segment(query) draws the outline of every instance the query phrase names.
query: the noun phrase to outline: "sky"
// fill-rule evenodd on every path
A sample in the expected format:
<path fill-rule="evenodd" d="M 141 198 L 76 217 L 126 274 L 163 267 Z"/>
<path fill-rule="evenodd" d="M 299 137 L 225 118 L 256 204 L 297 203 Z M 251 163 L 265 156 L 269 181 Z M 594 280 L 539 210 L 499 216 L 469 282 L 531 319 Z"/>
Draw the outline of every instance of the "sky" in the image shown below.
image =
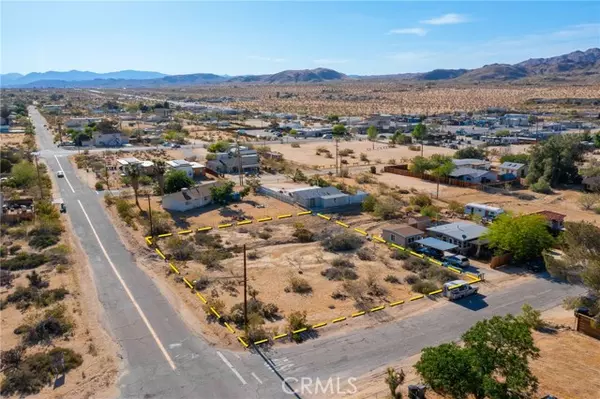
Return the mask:
<path fill-rule="evenodd" d="M 209 73 L 233 75 L 274 73 L 287 69 L 331 68 L 348 74 L 371 75 L 429 71 L 438 68 L 474 68 L 493 63 L 515 63 L 530 58 L 547 57 L 600 46 L 600 2 L 482 2 L 283 2 L 207 2 L 145 1 L 13 2 L 0 0 L 0 73 L 81 70 L 104 72 L 131 69 L 162 72 L 168 74 Z"/>

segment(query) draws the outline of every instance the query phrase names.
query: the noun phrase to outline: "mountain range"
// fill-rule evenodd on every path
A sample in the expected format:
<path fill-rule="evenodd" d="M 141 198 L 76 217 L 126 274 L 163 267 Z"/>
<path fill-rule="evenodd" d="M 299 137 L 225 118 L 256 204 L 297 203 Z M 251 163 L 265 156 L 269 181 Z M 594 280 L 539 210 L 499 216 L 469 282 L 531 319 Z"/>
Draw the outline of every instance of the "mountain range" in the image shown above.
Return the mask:
<path fill-rule="evenodd" d="M 190 86 L 212 84 L 292 84 L 366 80 L 438 81 L 462 83 L 492 82 L 512 82 L 569 81 L 600 82 L 600 48 L 593 48 L 586 51 L 576 51 L 555 57 L 530 59 L 516 64 L 493 64 L 473 69 L 436 69 L 428 72 L 367 76 L 346 75 L 332 69 L 322 68 L 299 70 L 286 70 L 275 74 L 231 76 L 203 73 L 179 75 L 167 75 L 155 72 L 128 70 L 101 74 L 87 71 L 80 71 L 33 73 L 22 75 L 13 73 L 0 75 L 0 83 L 3 87 L 24 88 L 124 88 Z"/>

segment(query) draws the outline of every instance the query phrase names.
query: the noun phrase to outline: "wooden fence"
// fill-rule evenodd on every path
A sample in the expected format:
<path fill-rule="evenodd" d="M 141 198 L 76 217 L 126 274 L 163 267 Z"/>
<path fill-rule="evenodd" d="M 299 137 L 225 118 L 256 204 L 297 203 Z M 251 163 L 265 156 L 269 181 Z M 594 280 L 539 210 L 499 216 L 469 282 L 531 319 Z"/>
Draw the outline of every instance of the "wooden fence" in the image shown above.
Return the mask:
<path fill-rule="evenodd" d="M 494 256 L 491 260 L 490 264 L 490 268 L 495 269 L 502 266 L 507 264 L 511 261 L 512 257 L 512 254 L 508 253 L 506 254 L 501 255 L 497 256 Z"/>
<path fill-rule="evenodd" d="M 578 313 L 575 315 L 576 319 L 576 330 L 596 339 L 600 340 L 600 327 L 595 325 L 594 320 L 590 317 Z"/>

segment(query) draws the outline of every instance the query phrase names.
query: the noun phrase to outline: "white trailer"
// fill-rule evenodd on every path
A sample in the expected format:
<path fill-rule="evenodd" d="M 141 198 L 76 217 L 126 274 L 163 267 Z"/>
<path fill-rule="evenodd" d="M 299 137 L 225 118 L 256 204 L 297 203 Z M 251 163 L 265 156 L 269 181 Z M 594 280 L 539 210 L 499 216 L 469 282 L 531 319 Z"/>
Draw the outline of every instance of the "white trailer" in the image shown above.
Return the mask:
<path fill-rule="evenodd" d="M 492 220 L 504 212 L 502 208 L 490 206 L 488 205 L 476 203 L 469 203 L 465 205 L 465 209 L 464 211 L 466 215 L 477 215 L 483 218 Z"/>

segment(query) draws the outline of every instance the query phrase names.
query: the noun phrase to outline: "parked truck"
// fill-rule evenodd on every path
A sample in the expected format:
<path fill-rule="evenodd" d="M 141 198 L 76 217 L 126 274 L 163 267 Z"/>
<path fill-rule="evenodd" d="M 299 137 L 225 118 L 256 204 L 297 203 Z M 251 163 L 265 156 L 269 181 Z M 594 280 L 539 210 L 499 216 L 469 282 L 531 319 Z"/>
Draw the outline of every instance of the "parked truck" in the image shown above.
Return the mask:
<path fill-rule="evenodd" d="M 475 294 L 478 292 L 478 287 L 474 287 L 469 284 L 463 280 L 454 280 L 444 284 L 442 292 L 443 296 L 451 300 L 455 300 Z"/>

